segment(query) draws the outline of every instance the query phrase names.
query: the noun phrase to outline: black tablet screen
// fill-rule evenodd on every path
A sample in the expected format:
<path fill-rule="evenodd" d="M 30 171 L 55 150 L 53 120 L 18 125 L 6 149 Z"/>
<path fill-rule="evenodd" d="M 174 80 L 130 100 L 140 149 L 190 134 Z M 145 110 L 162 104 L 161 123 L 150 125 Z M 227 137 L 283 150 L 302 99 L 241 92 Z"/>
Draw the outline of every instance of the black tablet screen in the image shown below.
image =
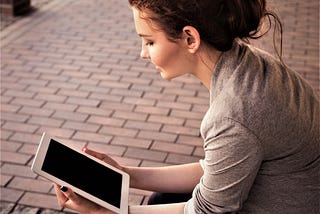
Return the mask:
<path fill-rule="evenodd" d="M 51 139 L 47 153 L 42 168 L 42 170 L 96 197 L 111 204 L 120 209 L 121 193 L 122 175 L 91 159 L 75 151 L 56 141 Z"/>

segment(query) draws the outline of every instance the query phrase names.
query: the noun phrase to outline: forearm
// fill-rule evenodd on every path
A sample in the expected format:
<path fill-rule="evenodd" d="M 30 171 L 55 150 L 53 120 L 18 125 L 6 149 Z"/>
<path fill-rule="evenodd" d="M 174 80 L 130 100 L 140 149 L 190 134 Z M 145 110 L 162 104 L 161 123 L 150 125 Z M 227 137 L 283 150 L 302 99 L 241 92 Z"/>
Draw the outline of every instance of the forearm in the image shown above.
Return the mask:
<path fill-rule="evenodd" d="M 170 213 L 175 214 L 182 214 L 184 213 L 184 209 L 185 203 L 176 203 L 172 204 L 168 204 L 156 205 L 152 205 L 138 206 L 140 205 L 134 206 L 129 206 L 129 214 L 151 214 L 149 213 L 156 214 Z"/>
<path fill-rule="evenodd" d="M 194 188 L 199 182 L 202 175 L 203 175 L 203 171 L 199 163 L 193 163 L 191 164 L 186 164 L 173 166 L 163 167 L 123 167 L 123 170 L 130 175 L 130 186 L 135 188 L 147 190 L 152 191 L 163 192 L 167 192 L 184 193 L 191 192 Z"/>
<path fill-rule="evenodd" d="M 129 206 L 128 209 L 128 214 L 151 214 L 149 213 L 156 214 L 170 213 L 175 214 L 183 214 L 184 212 L 185 202 L 181 203 L 164 204 L 158 205 L 137 205 Z M 101 208 L 102 209 L 91 212 L 91 214 L 114 214 L 114 212 L 112 212 L 106 209 L 101 207 Z"/>

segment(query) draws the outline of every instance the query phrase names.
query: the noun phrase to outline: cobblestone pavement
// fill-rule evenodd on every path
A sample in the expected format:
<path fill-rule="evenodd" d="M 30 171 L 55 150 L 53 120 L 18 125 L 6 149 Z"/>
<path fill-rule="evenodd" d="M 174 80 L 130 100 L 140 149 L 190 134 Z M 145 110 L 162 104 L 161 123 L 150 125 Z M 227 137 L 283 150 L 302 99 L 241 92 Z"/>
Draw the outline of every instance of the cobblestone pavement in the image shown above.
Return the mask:
<path fill-rule="evenodd" d="M 70 210 L 62 210 L 57 204 L 51 184 L 29 171 L 42 132 L 47 131 L 80 148 L 85 145 L 113 156 L 120 163 L 135 166 L 160 166 L 198 161 L 203 156 L 202 141 L 199 135 L 199 127 L 201 119 L 208 105 L 208 92 L 200 83 L 188 76 L 180 77 L 173 81 L 164 81 L 149 62 L 139 59 L 140 40 L 135 34 L 131 13 L 126 0 L 66 0 L 52 0 L 35 12 L 14 22 L 1 31 L 1 195 L 0 212 L 4 214 L 9 213 L 66 213 Z M 284 61 L 303 75 L 319 93 L 319 2 L 315 0 L 289 0 L 272 3 L 284 23 Z M 131 189 L 130 196 L 130 204 L 144 204 L 151 192 Z M 272 43 L 269 37 L 254 43 L 266 50 L 272 50 Z"/>
<path fill-rule="evenodd" d="M 17 21 L 24 18 L 24 17 L 29 16 L 30 16 L 30 14 L 35 12 L 41 8 L 45 5 L 49 3 L 54 0 L 31 0 L 30 7 L 30 11 L 23 15 L 16 16 L 12 16 L 7 14 L 0 14 L 0 29 L 2 30 L 11 25 Z"/>

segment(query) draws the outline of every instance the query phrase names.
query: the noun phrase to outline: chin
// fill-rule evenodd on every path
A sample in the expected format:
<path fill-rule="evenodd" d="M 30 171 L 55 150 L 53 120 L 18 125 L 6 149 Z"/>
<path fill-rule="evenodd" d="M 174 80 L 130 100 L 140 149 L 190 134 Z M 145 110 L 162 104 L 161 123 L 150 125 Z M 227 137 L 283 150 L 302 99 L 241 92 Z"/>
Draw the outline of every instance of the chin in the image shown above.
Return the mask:
<path fill-rule="evenodd" d="M 162 70 L 159 69 L 161 77 L 166 80 L 170 80 L 180 76 L 182 75 L 182 73 L 171 71 L 173 72 Z"/>
<path fill-rule="evenodd" d="M 170 80 L 174 78 L 175 77 L 173 77 L 169 75 L 167 75 L 163 72 L 159 73 L 161 74 L 162 79 L 166 80 Z"/>

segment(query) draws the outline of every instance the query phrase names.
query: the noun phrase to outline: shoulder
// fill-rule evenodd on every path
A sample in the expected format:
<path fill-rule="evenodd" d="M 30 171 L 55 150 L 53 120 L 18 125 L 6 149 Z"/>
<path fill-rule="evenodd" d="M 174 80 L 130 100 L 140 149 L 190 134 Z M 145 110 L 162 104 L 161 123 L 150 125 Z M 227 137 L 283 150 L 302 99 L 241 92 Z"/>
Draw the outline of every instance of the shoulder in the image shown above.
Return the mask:
<path fill-rule="evenodd" d="M 213 72 L 210 91 L 210 103 L 215 106 L 216 110 L 220 107 L 230 111 L 246 110 L 252 112 L 258 110 L 260 114 L 262 110 L 268 108 L 274 109 L 278 107 L 286 109 L 288 105 L 295 97 L 290 95 L 298 93 L 314 96 L 312 90 L 308 83 L 297 73 L 283 64 L 278 60 L 268 53 L 250 45 L 239 42 L 235 42 L 233 48 L 229 51 L 222 54 Z"/>

